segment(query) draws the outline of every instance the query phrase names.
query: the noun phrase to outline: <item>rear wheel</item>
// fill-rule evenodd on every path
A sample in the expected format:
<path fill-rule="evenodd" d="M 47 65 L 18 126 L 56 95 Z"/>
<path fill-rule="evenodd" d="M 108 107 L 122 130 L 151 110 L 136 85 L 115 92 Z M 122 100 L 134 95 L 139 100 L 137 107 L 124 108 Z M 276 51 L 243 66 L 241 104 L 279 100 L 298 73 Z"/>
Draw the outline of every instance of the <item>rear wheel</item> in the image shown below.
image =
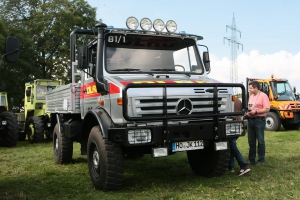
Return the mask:
<path fill-rule="evenodd" d="M 32 143 L 36 143 L 41 142 L 44 140 L 44 124 L 41 118 L 37 117 L 30 117 L 27 122 L 26 125 L 26 129 L 25 127 L 26 134 L 28 138 L 28 141 Z"/>
<path fill-rule="evenodd" d="M 207 148 L 199 150 L 195 150 L 187 151 L 187 155 L 190 166 L 193 171 L 198 175 L 208 177 L 219 176 L 225 173 L 227 170 L 230 154 L 230 149 L 217 151 L 214 150 L 214 145 L 212 144 Z"/>
<path fill-rule="evenodd" d="M 18 126 L 18 122 L 17 117 L 14 113 L 6 111 L 0 114 L 0 119 L 1 117 L 2 121 L 6 121 L 6 125 L 1 125 L 5 128 L 1 131 L 4 133 L 0 134 L 0 142 L 1 146 L 5 146 L 10 147 L 15 146 L 18 140 L 19 133 Z"/>
<path fill-rule="evenodd" d="M 112 142 L 108 141 L 108 139 L 104 139 L 98 126 L 94 126 L 91 131 L 88 140 L 87 150 L 89 171 L 93 184 L 96 189 L 100 189 L 104 191 L 112 190 L 116 190 L 120 189 L 122 185 L 123 173 L 123 156 L 122 151 L 119 145 Z"/>
<path fill-rule="evenodd" d="M 59 132 L 58 124 L 56 124 L 56 125 L 53 132 L 53 150 L 56 164 L 62 164 L 69 163 L 72 161 L 73 151 L 73 141 L 63 136 L 61 132 Z"/>
<path fill-rule="evenodd" d="M 272 131 L 277 131 L 279 130 L 281 126 L 281 122 L 279 116 L 274 112 L 268 112 L 266 116 L 266 123 L 265 130 Z"/>

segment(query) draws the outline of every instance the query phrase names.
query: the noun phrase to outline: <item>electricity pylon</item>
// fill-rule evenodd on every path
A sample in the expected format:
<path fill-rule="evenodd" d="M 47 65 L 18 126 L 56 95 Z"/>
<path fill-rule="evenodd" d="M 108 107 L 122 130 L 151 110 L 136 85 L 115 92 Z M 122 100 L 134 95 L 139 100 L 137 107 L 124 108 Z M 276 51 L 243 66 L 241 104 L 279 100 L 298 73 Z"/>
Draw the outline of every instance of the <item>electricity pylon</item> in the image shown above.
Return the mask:
<path fill-rule="evenodd" d="M 228 41 L 229 46 L 231 42 L 231 57 L 230 76 L 230 82 L 233 83 L 237 83 L 238 81 L 238 72 L 237 53 L 237 48 L 238 50 L 240 45 L 241 45 L 243 51 L 243 46 L 237 39 L 236 34 L 237 32 L 240 33 L 240 39 L 241 37 L 241 31 L 237 29 L 235 22 L 234 12 L 233 14 L 232 25 L 226 25 L 226 31 L 227 33 L 227 29 L 231 29 L 231 38 L 225 37 L 223 38 L 223 42 L 225 42 L 225 40 L 229 40 Z M 235 88 L 235 94 L 237 94 L 237 88 Z"/>

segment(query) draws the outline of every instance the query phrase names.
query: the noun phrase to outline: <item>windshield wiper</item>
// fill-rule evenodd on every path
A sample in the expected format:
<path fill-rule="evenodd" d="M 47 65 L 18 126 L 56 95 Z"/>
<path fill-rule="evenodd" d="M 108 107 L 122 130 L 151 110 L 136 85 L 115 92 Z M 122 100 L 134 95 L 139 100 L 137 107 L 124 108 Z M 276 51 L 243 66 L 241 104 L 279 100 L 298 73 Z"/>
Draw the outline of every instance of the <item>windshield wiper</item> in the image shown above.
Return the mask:
<path fill-rule="evenodd" d="M 119 69 L 109 70 L 112 71 L 129 71 L 127 72 L 132 71 L 140 71 L 140 69 L 132 68 L 122 68 L 124 69 Z"/>
<path fill-rule="evenodd" d="M 156 69 L 151 69 L 151 71 L 168 71 L 166 72 L 171 71 L 175 71 L 175 69 L 167 69 L 163 68 L 160 68 Z"/>

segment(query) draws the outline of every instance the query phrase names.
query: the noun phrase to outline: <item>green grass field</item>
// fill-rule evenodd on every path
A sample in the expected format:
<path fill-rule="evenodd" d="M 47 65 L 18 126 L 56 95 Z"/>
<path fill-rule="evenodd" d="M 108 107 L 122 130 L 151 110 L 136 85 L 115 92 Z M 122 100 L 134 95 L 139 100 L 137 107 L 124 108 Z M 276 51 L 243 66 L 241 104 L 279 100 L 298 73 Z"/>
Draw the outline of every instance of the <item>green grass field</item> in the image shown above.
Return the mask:
<path fill-rule="evenodd" d="M 80 146 L 77 142 L 74 146 L 73 163 L 66 165 L 55 165 L 52 149 L 52 140 L 39 144 L 30 144 L 26 141 L 20 142 L 13 148 L 0 147 L 0 199 L 26 199 L 30 200 L 59 199 L 111 199 L 174 199 L 260 199 L 300 199 L 300 130 L 294 131 L 266 132 L 266 163 L 261 166 L 251 166 L 251 172 L 243 176 L 239 177 L 234 173 L 229 172 L 220 177 L 206 178 L 196 176 L 189 167 L 185 152 L 162 158 L 152 158 L 148 155 L 138 159 L 125 159 L 123 187 L 120 191 L 110 192 L 104 192 L 94 189 L 89 175 L 86 156 L 80 155 Z M 247 137 L 241 137 L 238 141 L 239 148 L 247 161 L 248 150 Z M 237 163 L 234 171 L 238 171 Z"/>

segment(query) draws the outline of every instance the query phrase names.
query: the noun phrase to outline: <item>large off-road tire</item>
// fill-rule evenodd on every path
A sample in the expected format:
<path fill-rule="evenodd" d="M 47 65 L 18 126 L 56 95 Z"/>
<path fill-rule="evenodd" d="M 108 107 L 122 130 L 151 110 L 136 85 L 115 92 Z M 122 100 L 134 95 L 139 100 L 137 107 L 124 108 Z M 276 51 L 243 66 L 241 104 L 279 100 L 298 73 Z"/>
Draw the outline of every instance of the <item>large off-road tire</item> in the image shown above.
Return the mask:
<path fill-rule="evenodd" d="M 71 163 L 73 154 L 73 141 L 68 138 L 63 136 L 61 132 L 59 132 L 58 125 L 57 123 L 56 125 L 53 132 L 53 149 L 55 160 L 56 163 L 59 164 Z"/>
<path fill-rule="evenodd" d="M 18 136 L 19 132 L 18 127 L 18 122 L 17 117 L 14 113 L 6 111 L 0 114 L 1 115 L 1 119 L 6 121 L 7 123 L 4 127 L 4 129 L 0 135 L 0 145 L 3 146 L 10 147 L 15 146 L 18 140 Z"/>
<path fill-rule="evenodd" d="M 26 124 L 25 131 L 29 142 L 33 143 L 37 143 L 45 141 L 44 140 L 44 124 L 41 118 L 37 117 L 31 117 L 27 120 Z"/>
<path fill-rule="evenodd" d="M 274 112 L 268 112 L 266 116 L 266 123 L 265 130 L 272 131 L 276 131 L 280 130 L 281 125 L 281 121 L 278 115 Z"/>
<path fill-rule="evenodd" d="M 298 130 L 300 126 L 300 123 L 296 123 L 298 124 L 282 124 L 285 130 Z"/>
<path fill-rule="evenodd" d="M 195 174 L 206 177 L 210 177 L 219 176 L 225 173 L 227 170 L 228 165 L 230 156 L 230 149 L 217 151 L 214 150 L 214 145 L 212 144 L 207 148 L 199 150 L 195 150 L 187 151 L 187 155 L 189 163 L 191 168 L 195 173 Z"/>
<path fill-rule="evenodd" d="M 109 141 L 103 138 L 99 126 L 94 126 L 91 131 L 88 139 L 87 152 L 87 156 L 90 176 L 92 181 L 95 188 L 103 191 L 116 190 L 120 189 L 122 185 L 123 175 L 123 155 L 122 150 L 119 145 Z"/>

